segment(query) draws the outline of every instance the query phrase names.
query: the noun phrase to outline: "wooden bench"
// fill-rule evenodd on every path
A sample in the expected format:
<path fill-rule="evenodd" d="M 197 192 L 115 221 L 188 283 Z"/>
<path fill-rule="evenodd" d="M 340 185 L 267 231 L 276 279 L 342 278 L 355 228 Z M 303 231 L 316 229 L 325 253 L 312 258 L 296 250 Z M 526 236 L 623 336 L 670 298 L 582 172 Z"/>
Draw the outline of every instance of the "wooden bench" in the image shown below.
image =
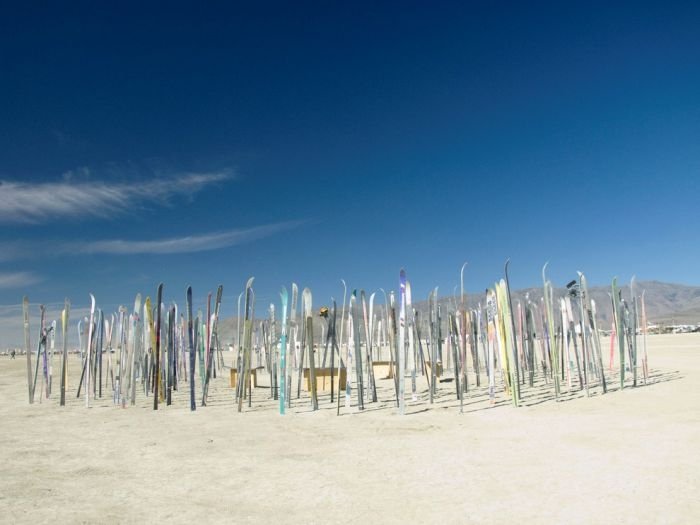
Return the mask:
<path fill-rule="evenodd" d="M 441 362 L 436 363 L 436 377 L 441 377 L 443 373 L 443 366 Z M 429 376 L 431 373 L 431 364 L 430 360 L 425 362 L 426 366 L 426 371 Z"/>
<path fill-rule="evenodd" d="M 374 361 L 372 363 L 375 380 L 390 379 L 394 377 L 393 367 L 390 361 Z"/>
<path fill-rule="evenodd" d="M 231 367 L 230 372 L 230 385 L 232 388 L 236 388 L 238 375 L 237 369 Z M 253 388 L 257 388 L 258 385 L 257 380 L 257 371 L 263 369 L 263 366 L 251 369 L 251 373 L 250 374 Z"/>
<path fill-rule="evenodd" d="M 330 392 L 331 386 L 331 368 L 316 368 L 315 370 L 316 386 L 317 392 Z M 346 388 L 346 368 L 334 368 L 333 375 L 334 391 L 337 392 Z M 310 393 L 311 389 L 310 369 L 306 368 L 304 371 L 304 390 Z"/>

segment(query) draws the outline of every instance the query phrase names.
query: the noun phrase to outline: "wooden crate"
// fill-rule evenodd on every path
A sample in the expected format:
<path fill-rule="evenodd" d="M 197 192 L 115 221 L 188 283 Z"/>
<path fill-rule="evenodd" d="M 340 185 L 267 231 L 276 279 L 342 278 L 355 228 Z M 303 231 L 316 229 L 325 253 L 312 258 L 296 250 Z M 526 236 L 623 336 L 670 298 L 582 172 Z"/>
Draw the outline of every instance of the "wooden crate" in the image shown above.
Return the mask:
<path fill-rule="evenodd" d="M 330 392 L 331 386 L 331 368 L 316 368 L 315 372 L 317 393 L 324 392 Z M 334 391 L 337 392 L 346 388 L 346 368 L 334 368 Z M 310 369 L 306 368 L 304 371 L 304 379 L 303 386 L 305 391 L 310 392 L 311 388 Z"/>

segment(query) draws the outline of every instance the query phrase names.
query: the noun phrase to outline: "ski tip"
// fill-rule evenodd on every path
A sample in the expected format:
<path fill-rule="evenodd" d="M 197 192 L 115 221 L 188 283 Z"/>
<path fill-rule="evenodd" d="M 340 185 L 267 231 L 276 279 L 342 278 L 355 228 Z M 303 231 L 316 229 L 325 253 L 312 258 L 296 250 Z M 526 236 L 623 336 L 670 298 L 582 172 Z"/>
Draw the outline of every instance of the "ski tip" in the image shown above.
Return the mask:
<path fill-rule="evenodd" d="M 307 287 L 303 289 L 302 296 L 303 304 L 305 309 L 309 310 L 311 309 L 312 295 L 311 290 Z"/>

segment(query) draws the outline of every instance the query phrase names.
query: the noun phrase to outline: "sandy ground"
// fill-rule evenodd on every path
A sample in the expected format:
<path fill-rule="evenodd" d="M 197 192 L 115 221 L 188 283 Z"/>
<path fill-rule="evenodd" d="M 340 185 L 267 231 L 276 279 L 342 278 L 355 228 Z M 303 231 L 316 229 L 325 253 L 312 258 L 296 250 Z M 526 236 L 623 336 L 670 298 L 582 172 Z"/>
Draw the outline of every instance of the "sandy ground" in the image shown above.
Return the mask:
<path fill-rule="evenodd" d="M 461 415 L 452 382 L 441 383 L 438 402 L 429 406 L 425 384 L 420 382 L 421 395 L 401 418 L 392 404 L 392 380 L 380 381 L 380 404 L 369 404 L 364 412 L 342 408 L 340 418 L 327 396 L 321 398 L 321 410 L 313 414 L 307 397 L 295 402 L 290 415 L 280 417 L 266 387 L 254 389 L 253 406 L 237 414 L 226 377 L 215 380 L 209 405 L 191 414 L 185 389 L 176 395 L 172 406 L 153 412 L 150 398 L 139 397 L 136 407 L 114 408 L 108 395 L 88 409 L 76 397 L 78 358 L 71 355 L 68 407 L 59 407 L 57 385 L 51 399 L 28 405 L 25 357 L 0 359 L 0 521 L 7 523 L 153 523 L 157 522 L 262 523 L 587 523 L 700 523 L 700 334 L 648 337 L 652 379 L 650 385 L 618 391 L 617 381 L 607 396 L 595 387 L 590 398 L 578 391 L 555 403 L 550 385 L 523 389 L 523 407 L 512 408 L 501 391 L 498 405 L 490 407 L 483 389 L 471 388 Z"/>

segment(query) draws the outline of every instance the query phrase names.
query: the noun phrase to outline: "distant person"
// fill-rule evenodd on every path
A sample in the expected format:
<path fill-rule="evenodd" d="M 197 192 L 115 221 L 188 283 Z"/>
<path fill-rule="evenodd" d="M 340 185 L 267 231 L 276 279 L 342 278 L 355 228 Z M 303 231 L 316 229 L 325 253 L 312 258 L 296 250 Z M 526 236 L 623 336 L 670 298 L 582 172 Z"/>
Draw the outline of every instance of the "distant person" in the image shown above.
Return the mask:
<path fill-rule="evenodd" d="M 13 349 L 10 351 L 10 355 L 11 359 L 15 359 L 16 355 L 16 351 L 17 350 Z"/>

